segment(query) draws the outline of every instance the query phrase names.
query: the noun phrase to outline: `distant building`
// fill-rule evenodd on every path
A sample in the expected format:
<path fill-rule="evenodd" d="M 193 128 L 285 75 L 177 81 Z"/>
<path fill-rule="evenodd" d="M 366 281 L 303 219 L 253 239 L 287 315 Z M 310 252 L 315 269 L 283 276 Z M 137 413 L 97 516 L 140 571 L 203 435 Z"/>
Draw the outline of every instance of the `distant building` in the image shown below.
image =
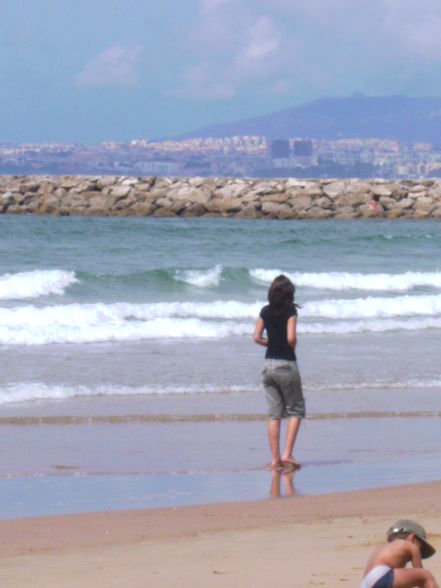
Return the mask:
<path fill-rule="evenodd" d="M 290 154 L 290 146 L 289 141 L 285 140 L 276 140 L 271 142 L 271 159 L 288 159 Z"/>
<path fill-rule="evenodd" d="M 174 160 L 165 158 L 161 160 L 147 161 L 137 162 L 136 166 L 142 174 L 164 176 L 173 175 L 177 174 L 179 170 L 179 163 Z"/>
<path fill-rule="evenodd" d="M 295 140 L 293 146 L 293 153 L 295 157 L 311 157 L 313 152 L 313 146 L 311 140 Z"/>

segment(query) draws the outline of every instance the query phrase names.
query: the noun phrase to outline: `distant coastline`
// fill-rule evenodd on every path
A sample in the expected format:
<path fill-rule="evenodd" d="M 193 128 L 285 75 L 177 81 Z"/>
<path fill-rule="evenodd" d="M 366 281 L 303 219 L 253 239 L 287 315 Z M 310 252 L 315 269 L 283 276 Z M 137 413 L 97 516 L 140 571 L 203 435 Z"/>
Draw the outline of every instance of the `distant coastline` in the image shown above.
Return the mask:
<path fill-rule="evenodd" d="M 107 176 L 0 176 L 0 214 L 29 214 L 63 216 L 136 216 L 173 217 L 219 217 L 285 219 L 329 219 L 384 218 L 441 219 L 441 180 L 384 180 L 282 179 L 190 178 Z"/>

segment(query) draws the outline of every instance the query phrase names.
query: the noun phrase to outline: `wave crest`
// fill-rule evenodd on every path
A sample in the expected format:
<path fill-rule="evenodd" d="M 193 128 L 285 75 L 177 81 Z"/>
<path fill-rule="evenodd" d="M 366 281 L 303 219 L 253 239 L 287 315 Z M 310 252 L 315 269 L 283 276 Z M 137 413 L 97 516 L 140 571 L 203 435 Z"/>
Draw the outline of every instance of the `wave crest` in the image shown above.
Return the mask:
<path fill-rule="evenodd" d="M 343 291 L 345 290 L 383 291 L 400 292 L 409 291 L 417 287 L 428 287 L 441 289 L 441 272 L 407 272 L 400 274 L 377 273 L 369 274 L 338 272 L 314 272 L 306 273 L 296 272 L 292 273 L 274 269 L 256 269 L 250 271 L 250 276 L 256 281 L 270 284 L 278 274 L 284 273 L 298 286 L 319 289 Z"/>
<path fill-rule="evenodd" d="M 216 265 L 215 267 L 208 270 L 176 270 L 174 278 L 175 280 L 187 283 L 200 288 L 210 287 L 219 285 L 221 278 L 223 269 L 222 265 Z"/>
<path fill-rule="evenodd" d="M 249 335 L 252 331 L 254 322 L 263 303 L 257 302 L 251 304 L 232 300 L 207 303 L 198 302 L 133 304 L 127 303 L 68 304 L 42 307 L 28 306 L 0 309 L 0 344 L 11 345 L 40 345 L 54 343 L 79 343 L 117 341 L 130 341 L 146 339 L 209 338 L 215 339 L 238 335 Z M 318 334 L 372 332 L 441 328 L 441 295 L 435 296 L 406 296 L 391 298 L 372 298 L 349 300 L 330 300 L 306 303 L 302 309 L 298 328 L 300 333 Z"/>
<path fill-rule="evenodd" d="M 5 274 L 0 277 L 0 299 L 5 300 L 15 300 L 31 298 L 36 298 L 53 294 L 63 295 L 67 288 L 78 281 L 73 271 L 51 270 L 36 270 L 27 272 L 21 272 L 13 274 Z"/>

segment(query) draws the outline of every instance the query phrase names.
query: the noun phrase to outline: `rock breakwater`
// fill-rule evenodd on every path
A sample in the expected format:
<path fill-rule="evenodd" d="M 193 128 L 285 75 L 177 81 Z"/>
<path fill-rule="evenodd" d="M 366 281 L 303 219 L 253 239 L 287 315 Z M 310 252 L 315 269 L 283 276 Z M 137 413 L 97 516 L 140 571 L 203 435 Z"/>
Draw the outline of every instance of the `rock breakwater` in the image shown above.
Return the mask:
<path fill-rule="evenodd" d="M 209 217 L 263 218 L 276 219 L 305 219 L 408 218 L 419 219 L 428 218 L 441 219 L 441 180 L 313 180 L 279 179 L 179 178 L 108 176 L 93 177 L 85 176 L 0 176 L 0 213 L 19 214 L 104 216 Z"/>

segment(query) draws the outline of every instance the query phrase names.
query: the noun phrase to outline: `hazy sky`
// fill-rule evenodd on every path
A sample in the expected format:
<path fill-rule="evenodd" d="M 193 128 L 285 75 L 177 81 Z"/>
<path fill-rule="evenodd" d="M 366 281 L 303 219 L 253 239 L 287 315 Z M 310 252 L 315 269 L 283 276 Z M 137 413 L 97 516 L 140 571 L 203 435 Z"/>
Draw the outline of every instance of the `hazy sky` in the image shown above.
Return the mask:
<path fill-rule="evenodd" d="M 357 91 L 370 95 L 402 94 L 441 96 L 441 1 L 432 0 L 0 0 L 0 141 L 26 142 L 95 142 L 171 136 L 207 125 L 271 112 L 319 97 L 349 95 Z"/>

